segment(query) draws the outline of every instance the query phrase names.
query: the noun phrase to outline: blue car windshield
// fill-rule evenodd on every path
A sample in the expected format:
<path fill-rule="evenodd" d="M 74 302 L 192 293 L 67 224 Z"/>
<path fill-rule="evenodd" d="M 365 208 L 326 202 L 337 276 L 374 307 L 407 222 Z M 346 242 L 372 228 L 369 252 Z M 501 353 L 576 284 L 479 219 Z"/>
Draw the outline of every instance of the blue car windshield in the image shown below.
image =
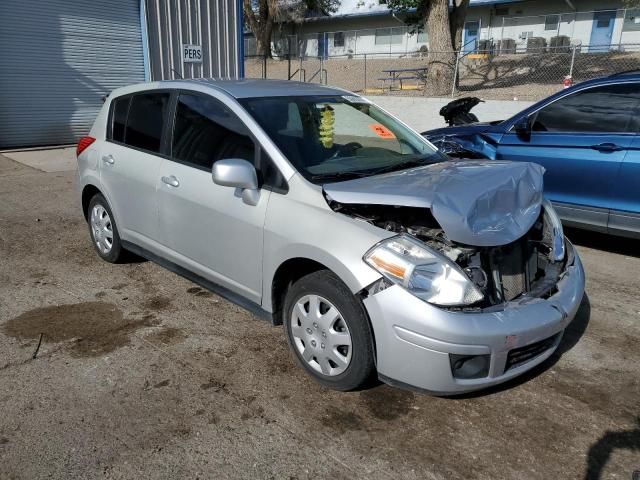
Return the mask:
<path fill-rule="evenodd" d="M 313 183 L 323 183 L 377 174 L 447 160 L 446 156 L 440 153 L 427 141 L 361 97 L 344 95 L 346 96 L 311 96 L 247 98 L 239 100 L 299 172 Z"/>

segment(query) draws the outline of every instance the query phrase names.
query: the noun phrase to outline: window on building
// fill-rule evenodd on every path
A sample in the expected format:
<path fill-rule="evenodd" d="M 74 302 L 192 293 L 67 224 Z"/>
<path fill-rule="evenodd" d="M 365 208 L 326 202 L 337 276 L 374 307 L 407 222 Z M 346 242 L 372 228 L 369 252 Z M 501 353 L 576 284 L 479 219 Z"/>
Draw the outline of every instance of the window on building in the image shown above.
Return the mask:
<path fill-rule="evenodd" d="M 560 17 L 559 15 L 547 15 L 545 18 L 545 31 L 556 31 L 558 28 Z"/>
<path fill-rule="evenodd" d="M 395 45 L 403 43 L 403 38 L 405 31 L 405 29 L 401 27 L 395 28 L 381 28 L 375 30 L 375 45 Z"/>
<path fill-rule="evenodd" d="M 635 84 L 619 84 L 599 87 L 581 91 L 558 100 L 540 110 L 534 119 L 532 127 L 533 131 L 560 132 L 604 133 L 625 132 L 638 132 L 638 122 L 636 114 L 636 110 L 640 104 L 640 92 Z"/>
<path fill-rule="evenodd" d="M 424 29 L 422 29 L 418 32 L 417 37 L 417 42 L 420 43 L 426 43 L 428 42 L 427 33 Z"/>
<path fill-rule="evenodd" d="M 189 94 L 181 94 L 178 100 L 172 144 L 172 157 L 177 160 L 203 169 L 210 170 L 214 162 L 221 159 L 238 158 L 247 160 L 254 164 L 255 152 L 255 146 L 244 125 L 236 115 L 220 102 L 208 96 Z"/>
<path fill-rule="evenodd" d="M 344 32 L 335 32 L 333 35 L 333 46 L 336 47 L 344 47 L 345 43 Z"/>
<path fill-rule="evenodd" d="M 111 131 L 108 137 L 111 140 L 118 142 L 124 143 L 124 135 L 127 116 L 131 97 L 127 96 L 128 97 L 121 97 L 114 100 L 112 104 L 112 110 Z"/>
<path fill-rule="evenodd" d="M 623 31 L 640 31 L 640 9 L 627 9 L 625 15 L 623 26 Z"/>
<path fill-rule="evenodd" d="M 165 123 L 170 96 L 168 92 L 162 93 L 147 93 L 137 94 L 132 97 L 126 124 L 124 141 L 128 145 L 156 153 L 160 152 L 163 127 Z"/>

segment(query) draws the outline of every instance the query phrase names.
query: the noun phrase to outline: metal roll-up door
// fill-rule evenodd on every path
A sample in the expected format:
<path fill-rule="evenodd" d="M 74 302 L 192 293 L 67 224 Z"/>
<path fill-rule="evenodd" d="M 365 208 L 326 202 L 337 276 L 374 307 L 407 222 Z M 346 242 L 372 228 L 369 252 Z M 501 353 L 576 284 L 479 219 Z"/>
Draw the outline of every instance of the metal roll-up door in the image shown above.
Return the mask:
<path fill-rule="evenodd" d="M 145 66 L 143 56 L 143 43 L 139 0 L 103 0 L 96 2 L 81 0 L 0 0 L 0 147 L 34 146 L 72 143 L 88 132 L 102 103 L 102 97 L 115 88 L 145 80 Z"/>

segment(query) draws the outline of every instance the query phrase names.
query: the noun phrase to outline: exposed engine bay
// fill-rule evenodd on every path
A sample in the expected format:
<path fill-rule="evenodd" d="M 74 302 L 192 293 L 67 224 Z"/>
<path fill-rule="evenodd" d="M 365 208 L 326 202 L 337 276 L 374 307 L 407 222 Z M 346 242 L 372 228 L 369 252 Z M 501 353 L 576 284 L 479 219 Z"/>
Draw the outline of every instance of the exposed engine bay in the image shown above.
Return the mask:
<path fill-rule="evenodd" d="M 556 286 L 567 260 L 554 262 L 552 258 L 553 230 L 542 210 L 537 220 L 532 227 L 524 236 L 509 244 L 496 247 L 478 247 L 452 242 L 437 222 L 428 208 L 383 205 L 343 204 L 329 199 L 329 206 L 335 211 L 369 223 L 385 230 L 399 234 L 404 233 L 414 236 L 431 248 L 439 252 L 457 264 L 484 295 L 484 300 L 472 306 L 460 308 L 462 310 L 479 310 L 501 308 L 505 303 L 523 298 L 545 298 L 555 293 Z"/>

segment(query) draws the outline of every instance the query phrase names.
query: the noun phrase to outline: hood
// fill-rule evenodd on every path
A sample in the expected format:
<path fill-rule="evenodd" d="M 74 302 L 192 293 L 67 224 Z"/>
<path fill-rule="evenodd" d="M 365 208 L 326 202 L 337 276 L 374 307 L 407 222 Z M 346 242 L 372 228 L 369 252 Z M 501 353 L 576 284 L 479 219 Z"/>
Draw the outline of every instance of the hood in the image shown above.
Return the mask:
<path fill-rule="evenodd" d="M 461 162 L 444 162 L 421 167 L 324 185 L 324 191 L 330 199 L 343 204 L 366 204 L 429 208 L 432 214 L 450 240 L 472 246 L 499 246 L 513 242 L 528 232 L 539 216 L 543 197 L 543 167 L 533 163 L 497 161 L 465 161 Z"/>
<path fill-rule="evenodd" d="M 430 139 L 442 136 L 462 136 L 488 132 L 489 131 L 495 131 L 496 123 L 481 122 L 464 125 L 447 127 L 446 127 L 425 131 L 420 134 L 429 139 Z"/>

